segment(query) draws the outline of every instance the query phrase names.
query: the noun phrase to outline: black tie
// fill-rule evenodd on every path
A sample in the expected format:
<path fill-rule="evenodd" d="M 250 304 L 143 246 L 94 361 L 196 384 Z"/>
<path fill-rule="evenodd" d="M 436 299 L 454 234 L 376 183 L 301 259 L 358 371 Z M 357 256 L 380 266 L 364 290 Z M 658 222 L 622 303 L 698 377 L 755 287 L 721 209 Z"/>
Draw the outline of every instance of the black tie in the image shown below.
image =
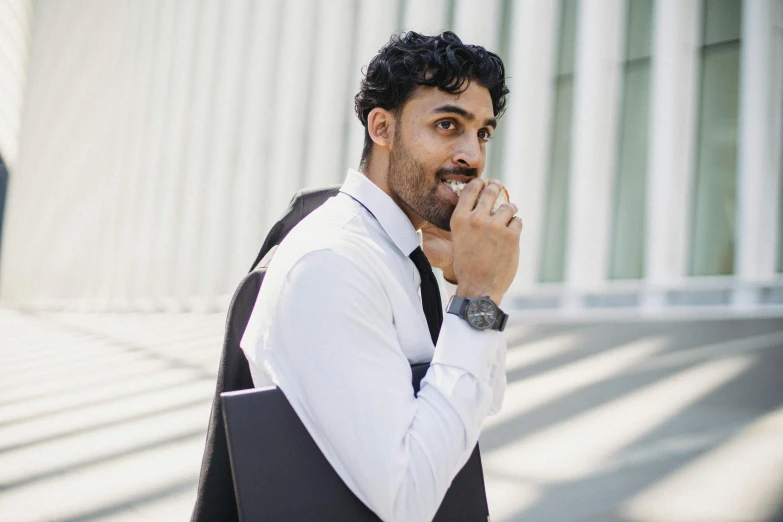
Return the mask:
<path fill-rule="evenodd" d="M 430 332 L 433 344 L 436 344 L 441 326 L 443 321 L 443 313 L 438 285 L 430 264 L 421 248 L 417 247 L 409 256 L 416 266 L 421 276 L 421 295 L 423 308 Z"/>

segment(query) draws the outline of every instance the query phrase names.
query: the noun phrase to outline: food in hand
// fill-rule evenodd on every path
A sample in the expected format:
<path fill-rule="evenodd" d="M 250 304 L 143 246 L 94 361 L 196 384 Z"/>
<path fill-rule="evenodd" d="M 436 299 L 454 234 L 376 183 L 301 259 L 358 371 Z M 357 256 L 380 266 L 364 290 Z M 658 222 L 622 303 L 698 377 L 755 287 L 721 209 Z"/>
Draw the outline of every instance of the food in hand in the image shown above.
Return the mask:
<path fill-rule="evenodd" d="M 494 204 L 490 214 L 494 214 L 501 205 L 505 203 L 510 203 L 510 198 L 508 192 L 505 187 L 501 183 L 501 190 Z M 448 180 L 444 182 L 458 197 L 461 196 L 462 191 L 466 185 L 466 183 Z M 485 180 L 488 182 L 493 181 L 490 179 Z"/>

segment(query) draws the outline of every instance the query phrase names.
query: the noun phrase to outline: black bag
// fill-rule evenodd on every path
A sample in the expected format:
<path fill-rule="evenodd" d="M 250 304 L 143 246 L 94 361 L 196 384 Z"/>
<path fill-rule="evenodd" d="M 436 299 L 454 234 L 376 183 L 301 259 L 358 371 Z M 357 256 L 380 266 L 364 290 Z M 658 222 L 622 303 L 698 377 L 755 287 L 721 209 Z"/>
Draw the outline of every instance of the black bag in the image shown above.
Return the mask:
<path fill-rule="evenodd" d="M 379 518 L 352 493 L 326 459 L 280 389 L 273 386 L 259 389 L 226 392 L 221 395 L 239 514 L 242 521 L 262 521 L 378 522 Z M 429 363 L 412 365 L 412 380 L 416 388 L 426 373 Z M 259 451 L 259 448 L 272 449 L 272 451 Z"/>

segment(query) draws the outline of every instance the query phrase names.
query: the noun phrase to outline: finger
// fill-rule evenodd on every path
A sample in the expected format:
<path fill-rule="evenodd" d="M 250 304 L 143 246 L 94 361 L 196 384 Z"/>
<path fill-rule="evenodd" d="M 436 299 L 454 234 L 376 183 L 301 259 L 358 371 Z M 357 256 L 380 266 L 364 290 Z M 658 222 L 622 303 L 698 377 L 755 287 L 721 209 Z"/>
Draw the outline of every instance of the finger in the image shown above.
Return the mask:
<path fill-rule="evenodd" d="M 518 234 L 522 232 L 523 226 L 523 222 L 520 216 L 514 216 L 509 220 L 508 228 Z"/>
<path fill-rule="evenodd" d="M 518 208 L 514 204 L 510 203 L 504 203 L 497 209 L 493 215 L 493 219 L 503 222 L 504 225 L 508 225 L 511 218 L 518 212 Z"/>
<path fill-rule="evenodd" d="M 468 183 L 463 189 L 460 196 L 457 204 L 455 208 L 455 213 L 462 212 L 471 212 L 475 207 L 480 194 L 486 184 L 485 180 L 479 178 L 475 178 Z"/>
<path fill-rule="evenodd" d="M 501 190 L 501 186 L 499 182 L 493 179 L 484 189 L 481 193 L 476 204 L 475 210 L 481 214 L 489 214 Z"/>

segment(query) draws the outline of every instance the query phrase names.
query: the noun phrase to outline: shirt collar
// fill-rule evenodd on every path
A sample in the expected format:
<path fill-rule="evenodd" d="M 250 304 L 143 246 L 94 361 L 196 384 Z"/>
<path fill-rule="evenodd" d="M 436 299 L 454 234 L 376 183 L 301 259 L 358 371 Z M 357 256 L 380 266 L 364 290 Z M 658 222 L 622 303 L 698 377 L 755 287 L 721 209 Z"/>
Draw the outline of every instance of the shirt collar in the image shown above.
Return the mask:
<path fill-rule="evenodd" d="M 340 190 L 360 202 L 376 219 L 398 248 L 407 256 L 416 248 L 420 246 L 420 238 L 409 219 L 391 197 L 383 191 L 363 174 L 353 169 L 349 169 L 345 181 Z"/>

